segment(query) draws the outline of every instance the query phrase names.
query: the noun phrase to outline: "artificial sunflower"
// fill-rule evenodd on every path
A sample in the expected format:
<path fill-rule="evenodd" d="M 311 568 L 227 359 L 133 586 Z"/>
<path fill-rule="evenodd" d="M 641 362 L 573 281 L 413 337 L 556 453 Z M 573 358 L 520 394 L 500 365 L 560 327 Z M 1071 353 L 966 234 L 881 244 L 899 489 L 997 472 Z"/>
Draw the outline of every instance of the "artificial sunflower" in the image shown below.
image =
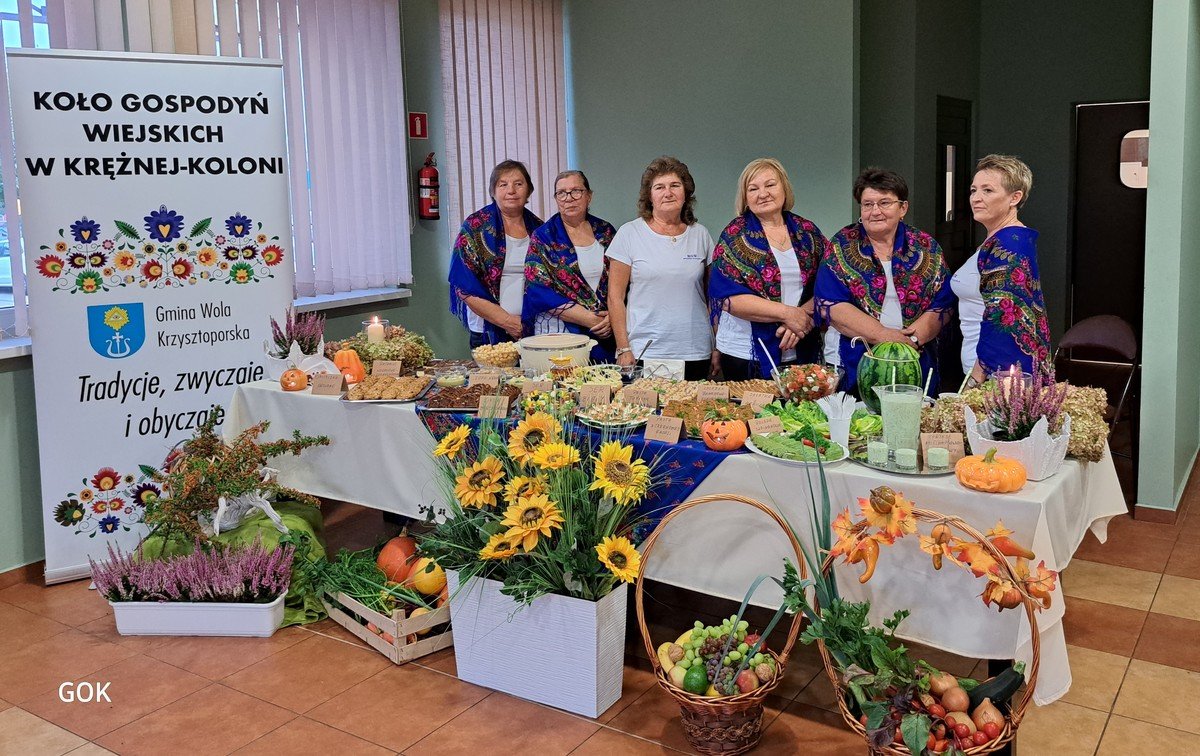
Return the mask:
<path fill-rule="evenodd" d="M 458 453 L 462 450 L 470 436 L 470 426 L 463 424 L 448 433 L 440 440 L 433 453 L 435 457 L 440 456 L 444 456 L 449 460 L 453 460 Z"/>
<path fill-rule="evenodd" d="M 562 425 L 546 412 L 536 412 L 529 415 L 510 432 L 508 440 L 509 455 L 519 463 L 524 464 L 530 461 L 539 448 L 546 444 L 557 440 L 562 432 Z"/>
<path fill-rule="evenodd" d="M 516 503 L 518 499 L 531 497 L 540 494 L 547 494 L 546 482 L 542 477 L 528 476 L 516 476 L 509 481 L 505 488 L 505 499 L 510 503 Z"/>
<path fill-rule="evenodd" d="M 518 544 L 501 532 L 500 534 L 493 535 L 485 546 L 479 553 L 479 557 L 484 560 L 501 560 L 506 559 L 518 553 Z"/>
<path fill-rule="evenodd" d="M 496 495 L 503 487 L 501 482 L 505 474 L 498 458 L 490 456 L 467 467 L 456 479 L 455 493 L 464 507 L 477 506 L 493 506 L 496 502 Z"/>
<path fill-rule="evenodd" d="M 527 552 L 531 552 L 537 545 L 540 536 L 551 537 L 553 529 L 560 528 L 565 521 L 555 503 L 550 501 L 546 495 L 541 494 L 520 499 L 506 509 L 501 524 L 510 527 L 503 537 L 513 540 Z"/>
<path fill-rule="evenodd" d="M 619 504 L 623 505 L 638 501 L 644 496 L 649 485 L 650 473 L 646 463 L 641 459 L 632 459 L 633 450 L 631 446 L 612 441 L 601 446 L 599 455 L 594 456 L 595 464 L 595 480 L 588 490 L 600 490 L 606 495 L 610 496 Z"/>
<path fill-rule="evenodd" d="M 623 537 L 606 537 L 596 548 L 599 560 L 619 580 L 629 583 L 636 579 L 640 568 L 640 555 L 627 538 Z"/>
<path fill-rule="evenodd" d="M 580 459 L 579 451 L 574 447 L 568 444 L 560 442 L 552 442 L 541 445 L 530 459 L 533 464 L 545 470 L 557 470 L 578 463 Z"/>

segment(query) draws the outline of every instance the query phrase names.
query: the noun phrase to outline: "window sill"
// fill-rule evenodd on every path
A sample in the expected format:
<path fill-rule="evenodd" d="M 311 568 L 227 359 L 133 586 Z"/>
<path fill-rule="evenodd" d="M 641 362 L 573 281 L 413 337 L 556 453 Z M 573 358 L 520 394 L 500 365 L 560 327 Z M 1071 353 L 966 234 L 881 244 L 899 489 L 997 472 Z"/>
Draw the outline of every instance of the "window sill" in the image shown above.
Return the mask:
<path fill-rule="evenodd" d="M 352 306 L 401 300 L 412 297 L 412 289 L 387 287 L 374 289 L 364 289 L 332 294 L 297 298 L 294 302 L 296 310 L 300 312 L 322 311 Z M 0 339 L 0 361 L 29 356 L 33 353 L 31 338 L 27 337 Z"/>

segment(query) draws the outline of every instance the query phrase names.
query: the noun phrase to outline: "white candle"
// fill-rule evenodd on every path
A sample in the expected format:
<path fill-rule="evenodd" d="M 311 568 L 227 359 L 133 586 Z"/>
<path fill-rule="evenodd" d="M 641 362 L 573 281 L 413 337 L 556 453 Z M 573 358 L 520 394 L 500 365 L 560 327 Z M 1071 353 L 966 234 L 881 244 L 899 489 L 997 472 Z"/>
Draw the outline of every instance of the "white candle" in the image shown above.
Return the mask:
<path fill-rule="evenodd" d="M 367 339 L 368 343 L 383 343 L 385 339 L 385 328 L 379 321 L 379 319 L 376 315 L 366 329 Z"/>

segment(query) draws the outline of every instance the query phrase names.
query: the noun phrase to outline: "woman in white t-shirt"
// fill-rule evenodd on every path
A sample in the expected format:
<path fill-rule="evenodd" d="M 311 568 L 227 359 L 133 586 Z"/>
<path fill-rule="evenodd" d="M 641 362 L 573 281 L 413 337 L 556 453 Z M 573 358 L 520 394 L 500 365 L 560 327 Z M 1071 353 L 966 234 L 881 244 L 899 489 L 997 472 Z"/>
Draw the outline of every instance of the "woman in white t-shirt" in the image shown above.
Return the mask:
<path fill-rule="evenodd" d="M 493 169 L 488 183 L 493 202 L 469 216 L 463 223 L 454 247 L 449 275 L 450 293 L 450 309 L 469 330 L 471 347 L 521 338 L 523 328 L 521 318 L 525 284 L 524 267 L 531 233 L 543 222 L 526 207 L 534 188 L 527 168 L 518 161 L 504 160 Z"/>
<path fill-rule="evenodd" d="M 633 365 L 639 356 L 654 359 L 684 360 L 686 380 L 706 379 L 717 367 L 705 294 L 707 268 L 714 242 L 706 228 L 696 222 L 694 211 L 695 183 L 685 163 L 666 155 L 653 161 L 643 173 L 638 202 L 639 217 L 621 226 L 607 252 L 610 263 L 608 306 L 617 348 L 616 359 L 621 365 Z"/>
<path fill-rule="evenodd" d="M 522 318 L 527 330 L 535 334 L 559 332 L 588 333 L 600 342 L 592 351 L 591 359 L 598 362 L 611 362 L 613 358 L 612 330 L 607 309 L 608 274 L 605 253 L 616 232 L 611 224 L 587 213 L 593 195 L 586 177 L 580 170 L 569 170 L 559 174 L 555 181 L 555 198 L 559 211 L 532 234 L 525 262 L 526 289 Z"/>
<path fill-rule="evenodd" d="M 818 266 L 830 244 L 813 223 L 792 212 L 794 192 L 784 167 L 774 158 L 762 158 L 750 162 L 740 175 L 734 208 L 740 214 L 724 230 L 714 252 L 708 291 L 712 310 L 720 315 L 716 341 L 725 380 L 740 380 L 770 376 L 771 364 L 782 365 L 798 361 L 815 362 L 822 358 L 822 338 L 813 321 L 813 290 Z"/>

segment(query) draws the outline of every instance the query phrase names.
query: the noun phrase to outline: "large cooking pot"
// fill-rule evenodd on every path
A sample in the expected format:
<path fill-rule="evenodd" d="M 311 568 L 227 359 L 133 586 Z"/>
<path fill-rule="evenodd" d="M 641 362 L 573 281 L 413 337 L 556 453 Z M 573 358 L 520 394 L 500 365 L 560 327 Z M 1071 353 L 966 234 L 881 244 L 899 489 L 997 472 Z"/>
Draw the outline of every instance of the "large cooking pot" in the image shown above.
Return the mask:
<path fill-rule="evenodd" d="M 550 358 L 570 358 L 572 365 L 581 366 L 589 364 L 591 348 L 597 345 L 597 341 L 585 335 L 566 333 L 557 333 L 526 337 L 517 342 L 517 348 L 520 354 L 520 363 L 522 368 L 537 370 L 540 373 L 548 373 L 554 366 Z"/>

